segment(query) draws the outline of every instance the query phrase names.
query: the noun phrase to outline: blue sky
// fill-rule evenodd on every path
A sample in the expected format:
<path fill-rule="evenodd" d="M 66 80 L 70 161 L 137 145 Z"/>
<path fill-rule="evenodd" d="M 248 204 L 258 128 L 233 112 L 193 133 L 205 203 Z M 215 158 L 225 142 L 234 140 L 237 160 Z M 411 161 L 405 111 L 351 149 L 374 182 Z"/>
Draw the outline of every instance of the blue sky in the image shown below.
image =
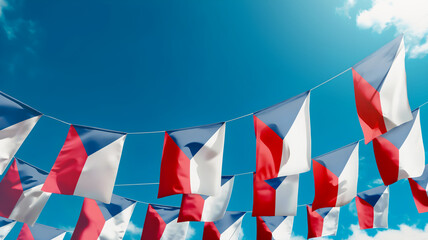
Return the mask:
<path fill-rule="evenodd" d="M 400 32 L 406 32 L 405 40 L 409 50 L 406 64 L 410 106 L 414 108 L 427 101 L 428 49 L 428 20 L 423 13 L 423 0 L 410 0 L 403 6 L 393 0 L 278 1 L 239 0 L 197 1 L 135 1 L 131 0 L 53 1 L 0 0 L 0 90 L 15 97 L 45 113 L 73 123 L 129 132 L 173 129 L 223 121 L 264 108 L 303 92 L 348 68 L 395 37 Z M 362 138 L 355 106 L 351 71 L 312 92 L 311 103 L 312 155 L 317 156 Z M 392 230 L 376 230 L 358 231 L 354 225 L 358 224 L 354 202 L 342 208 L 337 239 L 370 239 L 363 234 L 382 239 L 389 234 L 411 236 L 427 233 L 427 213 L 418 215 L 407 181 L 400 181 L 391 186 L 389 225 Z M 164 134 L 146 135 L 129 135 L 126 140 L 116 183 L 158 182 Z M 69 126 L 43 117 L 16 155 L 22 159 L 47 170 L 51 168 L 64 142 Z M 227 124 L 223 171 L 224 175 L 253 171 L 255 167 L 255 139 L 252 118 L 248 117 Z M 38 223 L 71 230 L 77 222 L 83 198 L 69 196 L 53 195 L 39 218 Z M 359 192 L 380 184 L 371 144 L 360 144 Z M 180 205 L 179 196 L 157 199 L 157 186 L 138 186 L 134 187 L 116 187 L 113 193 L 138 200 L 169 205 Z M 252 210 L 252 181 L 250 175 L 237 176 L 229 210 Z M 136 207 L 125 239 L 139 239 L 147 207 L 141 204 Z M 314 195 L 312 171 L 301 175 L 299 204 L 311 203 Z M 299 208 L 293 230 L 297 240 L 307 235 L 306 208 Z M 243 239 L 255 239 L 255 220 L 247 215 L 243 223 Z M 193 239 L 200 239 L 203 223 L 191 223 Z M 421 111 L 422 132 L 428 131 L 428 108 Z M 20 228 L 19 223 L 7 239 L 15 239 Z"/>

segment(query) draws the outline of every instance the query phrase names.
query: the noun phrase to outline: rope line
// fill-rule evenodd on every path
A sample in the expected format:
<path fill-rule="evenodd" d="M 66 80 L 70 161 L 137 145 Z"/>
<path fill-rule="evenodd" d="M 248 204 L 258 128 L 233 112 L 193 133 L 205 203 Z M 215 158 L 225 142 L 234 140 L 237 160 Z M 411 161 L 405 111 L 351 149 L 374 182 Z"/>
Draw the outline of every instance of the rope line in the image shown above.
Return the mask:
<path fill-rule="evenodd" d="M 340 73 L 321 83 L 310 89 L 310 91 L 314 90 L 340 76 L 351 69 L 353 69 L 350 67 Z M 168 130 L 159 130 L 157 131 L 141 131 L 131 132 L 127 132 L 127 134 L 132 135 L 137 135 L 152 134 L 163 133 L 167 131 Z M 250 116 L 254 114 L 254 112 L 239 116 L 234 118 L 225 121 L 223 122 L 227 123 L 241 119 Z M 51 119 L 67 125 L 71 125 L 71 123 L 49 115 L 42 115 L 44 116 Z M 111 131 L 117 131 L 115 130 L 108 129 L 102 128 L 97 128 L 99 127 L 96 128 L 100 130 Z M 119 131 L 117 132 L 121 132 L 123 131 Z M 173 129 L 176 130 L 178 129 Z"/>

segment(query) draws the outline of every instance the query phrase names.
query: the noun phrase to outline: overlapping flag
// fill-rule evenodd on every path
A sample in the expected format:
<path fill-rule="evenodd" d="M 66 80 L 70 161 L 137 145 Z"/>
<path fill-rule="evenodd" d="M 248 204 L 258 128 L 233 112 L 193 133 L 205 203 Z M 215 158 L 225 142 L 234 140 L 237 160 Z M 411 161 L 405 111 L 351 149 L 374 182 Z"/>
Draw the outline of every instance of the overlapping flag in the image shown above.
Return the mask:
<path fill-rule="evenodd" d="M 381 228 L 388 228 L 388 220 L 389 198 L 389 186 L 380 186 L 363 192 L 358 193 L 356 200 L 356 205 L 358 216 L 360 229 Z"/>
<path fill-rule="evenodd" d="M 361 127 L 364 134 L 366 144 L 378 136 L 412 119 L 411 111 L 407 95 L 407 88 L 405 66 L 405 50 L 403 36 L 401 35 L 352 67 L 353 74 L 355 97 L 356 105 Z"/>
<path fill-rule="evenodd" d="M 148 207 L 142 234 L 141 240 L 183 240 L 186 238 L 189 222 L 182 222 L 178 223 L 179 207 L 165 206 L 163 205 L 149 204 Z"/>
<path fill-rule="evenodd" d="M 338 227 L 340 207 L 334 207 L 322 208 L 314 210 L 311 205 L 307 205 L 307 210 L 308 232 L 308 239 L 313 238 L 328 236 L 336 235 Z"/>
<path fill-rule="evenodd" d="M 320 156 L 313 159 L 313 170 L 315 186 L 315 197 L 312 206 L 313 210 L 330 207 L 339 207 L 347 204 L 353 200 L 357 193 L 358 171 L 358 164 L 359 160 L 358 156 L 359 144 L 360 143 L 356 142 Z"/>
<path fill-rule="evenodd" d="M 258 216 L 256 222 L 257 220 L 257 240 L 289 240 L 291 237 L 293 225 L 294 217 L 292 216 L 276 216 L 270 217 L 262 216 Z"/>
<path fill-rule="evenodd" d="M 13 157 L 36 124 L 42 115 L 40 112 L 5 94 L 0 91 L 0 174 L 3 174 Z"/>
<path fill-rule="evenodd" d="M 419 213 L 423 213 L 428 212 L 428 165 L 425 165 L 424 171 L 422 175 L 418 177 L 408 179 L 411 189 L 415 204 Z"/>
<path fill-rule="evenodd" d="M 2 240 L 6 238 L 15 225 L 16 223 L 16 221 L 1 217 L 0 218 L 0 239 L 2 239 Z"/>
<path fill-rule="evenodd" d="M 217 123 L 214 124 L 184 129 L 179 130 L 167 131 L 165 134 L 163 153 L 162 157 L 158 198 L 176 194 L 200 194 L 210 196 L 216 195 L 221 186 L 221 173 L 223 158 L 224 143 L 226 123 Z"/>
<path fill-rule="evenodd" d="M 223 217 L 226 211 L 232 192 L 234 180 L 234 176 L 222 176 L 221 184 L 222 184 L 220 191 L 214 196 L 208 196 L 196 194 L 185 194 L 183 195 L 179 214 L 178 218 L 178 222 L 190 221 L 194 221 L 211 222 L 219 220 Z"/>
<path fill-rule="evenodd" d="M 256 192 L 254 193 L 253 208 L 253 216 L 295 216 L 297 212 L 297 206 L 299 182 L 299 175 L 293 175 L 280 177 L 269 179 L 263 181 L 257 180 L 257 172 L 254 177 L 254 188 Z"/>
<path fill-rule="evenodd" d="M 0 216 L 33 225 L 36 221 L 48 200 L 51 194 L 42 191 L 41 188 L 48 174 L 48 173 L 33 166 L 19 159 L 15 158 L 7 172 L 0 183 L 0 209 Z"/>
<path fill-rule="evenodd" d="M 28 224 L 24 224 L 17 238 L 17 240 L 63 240 L 66 234 L 66 231 L 48 226 L 40 224 L 36 224 L 33 226 L 29 226 Z"/>
<path fill-rule="evenodd" d="M 136 204 L 136 201 L 115 195 L 112 195 L 110 204 L 105 203 L 91 199 L 85 198 L 79 218 L 71 238 L 73 240 L 98 240 L 96 239 L 111 240 L 122 239 L 125 233 Z"/>
<path fill-rule="evenodd" d="M 202 240 L 238 240 L 240 232 L 239 230 L 241 227 L 243 218 L 246 212 L 233 212 L 227 211 L 223 218 L 217 221 L 211 222 L 205 222 L 203 236 Z"/>
<path fill-rule="evenodd" d="M 413 120 L 405 123 L 374 139 L 373 142 L 373 147 L 379 172 L 385 185 L 389 185 L 401 179 L 405 179 L 420 176 L 423 171 L 425 163 L 425 153 L 421 129 L 420 118 L 420 112 L 418 108 L 412 112 L 413 116 Z"/>

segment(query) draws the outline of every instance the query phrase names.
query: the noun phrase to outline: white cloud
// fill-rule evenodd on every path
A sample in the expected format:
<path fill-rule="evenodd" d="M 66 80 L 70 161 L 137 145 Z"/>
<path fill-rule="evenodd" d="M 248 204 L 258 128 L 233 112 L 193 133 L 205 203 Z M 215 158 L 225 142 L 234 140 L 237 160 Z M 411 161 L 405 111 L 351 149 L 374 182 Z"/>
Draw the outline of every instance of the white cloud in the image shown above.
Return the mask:
<path fill-rule="evenodd" d="M 359 215 L 357 214 L 357 210 L 355 201 L 355 197 L 348 205 L 348 209 L 350 213 L 351 213 L 355 216 Z"/>
<path fill-rule="evenodd" d="M 336 8 L 336 12 L 340 14 L 342 14 L 349 18 L 351 18 L 349 11 L 355 6 L 356 2 L 356 0 L 346 0 L 346 1 L 342 7 L 340 7 Z"/>
<path fill-rule="evenodd" d="M 195 236 L 196 232 L 196 230 L 189 224 L 186 236 L 186 239 L 191 239 Z"/>
<path fill-rule="evenodd" d="M 428 223 L 425 227 L 425 229 L 419 229 L 414 226 L 409 226 L 404 224 L 400 224 L 398 229 L 389 229 L 382 231 L 377 232 L 375 236 L 372 237 L 367 235 L 365 231 L 360 230 L 358 225 L 351 225 L 350 229 L 354 233 L 347 240 L 391 240 L 414 239 L 428 239 Z"/>
<path fill-rule="evenodd" d="M 394 27 L 397 33 L 404 33 L 410 58 L 424 57 L 428 52 L 428 0 L 372 0 L 372 4 L 371 8 L 359 12 L 357 19 L 357 26 L 364 29 L 371 29 L 379 33 L 380 33 L 387 29 Z"/>
<path fill-rule="evenodd" d="M 133 235 L 141 235 L 143 229 L 137 226 L 131 221 L 130 221 L 127 228 L 127 232 L 131 233 Z"/>

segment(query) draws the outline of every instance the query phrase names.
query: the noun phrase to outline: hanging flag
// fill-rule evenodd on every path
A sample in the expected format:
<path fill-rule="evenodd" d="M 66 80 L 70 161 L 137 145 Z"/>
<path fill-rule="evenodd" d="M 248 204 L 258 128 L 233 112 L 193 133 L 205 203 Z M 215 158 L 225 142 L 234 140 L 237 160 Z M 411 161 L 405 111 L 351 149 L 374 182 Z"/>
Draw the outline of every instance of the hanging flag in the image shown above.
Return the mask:
<path fill-rule="evenodd" d="M 41 191 L 42 186 L 48 174 L 48 173 L 33 166 L 19 159 L 15 158 L 7 172 L 0 183 L 0 216 L 33 225 L 36 221 L 48 200 L 51 194 Z"/>
<path fill-rule="evenodd" d="M 312 206 L 314 210 L 321 208 L 332 207 L 339 207 L 348 204 L 355 197 L 357 192 L 358 172 L 358 155 L 359 143 L 356 142 L 318 157 L 314 158 L 313 164 L 313 168 L 315 187 L 315 197 Z"/>
<path fill-rule="evenodd" d="M 425 169 L 423 173 L 420 177 L 412 178 L 408 178 L 409 182 L 414 200 L 414 201 L 419 213 L 423 213 L 428 212 L 428 165 L 425 165 Z"/>
<path fill-rule="evenodd" d="M 226 211 L 232 192 L 234 180 L 234 176 L 222 176 L 221 183 L 222 185 L 220 191 L 214 196 L 208 196 L 196 194 L 183 194 L 182 201 L 180 211 L 178 219 L 178 222 L 191 221 L 196 221 L 211 222 L 216 221 L 222 218 Z"/>
<path fill-rule="evenodd" d="M 295 216 L 297 212 L 297 206 L 299 182 L 299 175 L 294 175 L 279 177 L 271 179 L 265 180 L 257 180 L 257 172 L 254 177 L 254 189 L 253 193 L 254 197 L 253 202 L 253 207 L 252 216 Z"/>
<path fill-rule="evenodd" d="M 208 125 L 178 130 L 168 131 L 165 134 L 163 153 L 161 165 L 160 180 L 158 198 L 176 194 L 200 194 L 210 196 L 214 196 L 220 190 L 221 182 L 221 175 L 226 123 L 217 123 Z"/>
<path fill-rule="evenodd" d="M 74 195 L 97 200 L 109 204 L 111 198 L 122 152 L 124 142 L 126 137 L 126 133 L 103 130 L 83 126 L 71 125 L 68 135 L 54 165 L 51 170 L 42 190 L 46 192 L 68 195 Z"/>
<path fill-rule="evenodd" d="M 309 107 L 310 97 L 310 92 L 308 91 L 299 95 L 268 108 L 254 113 L 254 121 L 257 145 L 256 152 L 257 162 L 256 171 L 260 178 L 264 180 L 282 176 L 293 175 L 309 171 L 311 167 L 311 142 L 310 119 Z"/>
<path fill-rule="evenodd" d="M 425 153 L 421 129 L 420 118 L 420 112 L 418 108 L 412 112 L 413 116 L 413 120 L 405 123 L 378 137 L 373 140 L 373 147 L 378 168 L 382 179 L 385 185 L 389 185 L 401 179 L 405 179 L 420 176 L 423 172 L 425 161 Z"/>
<path fill-rule="evenodd" d="M 239 240 L 239 229 L 241 228 L 242 222 L 245 212 L 233 212 L 227 211 L 223 218 L 217 221 L 211 222 L 205 222 L 203 236 L 202 240 Z"/>
<path fill-rule="evenodd" d="M 10 232 L 12 230 L 16 223 L 16 221 L 5 218 L 0 217 L 0 239 L 5 239 Z"/>
<path fill-rule="evenodd" d="M 81 212 L 76 227 L 70 240 L 98 240 L 96 239 L 110 240 L 123 239 L 126 230 L 136 204 L 136 201 L 122 197 L 113 194 L 109 205 L 102 202 L 91 199 L 85 198 L 83 204 Z"/>
<path fill-rule="evenodd" d="M 288 240 L 291 238 L 294 216 L 281 216 L 267 217 L 261 216 L 263 217 L 257 216 L 257 240 Z"/>
<path fill-rule="evenodd" d="M 307 204 L 308 233 L 308 238 L 314 238 L 327 236 L 336 235 L 338 226 L 339 217 L 340 209 L 339 207 L 327 208 L 321 208 L 314 211 L 311 206 Z"/>
<path fill-rule="evenodd" d="M 159 205 L 153 204 L 149 204 L 148 207 L 142 234 L 141 240 L 185 240 L 189 224 L 189 222 L 183 222 L 179 223 L 177 222 L 180 209 L 177 207 Z"/>
<path fill-rule="evenodd" d="M 66 234 L 66 231 L 59 229 L 40 224 L 36 224 L 33 226 L 29 226 L 26 224 L 24 224 L 18 236 L 17 240 L 63 240 Z"/>
<path fill-rule="evenodd" d="M 359 222 L 360 229 L 383 228 L 388 228 L 388 219 L 389 197 L 389 187 L 385 186 L 381 186 L 362 192 L 358 193 L 356 200 L 356 204 Z"/>
<path fill-rule="evenodd" d="M 403 36 L 401 35 L 352 67 L 356 105 L 360 123 L 365 137 L 366 144 L 378 136 L 412 119 L 411 110 L 408 102 L 405 65 L 405 50 Z"/>
<path fill-rule="evenodd" d="M 9 164 L 11 160 L 38 121 L 42 115 L 40 112 L 5 94 L 0 91 L 0 174 L 3 174 L 6 168 Z"/>

